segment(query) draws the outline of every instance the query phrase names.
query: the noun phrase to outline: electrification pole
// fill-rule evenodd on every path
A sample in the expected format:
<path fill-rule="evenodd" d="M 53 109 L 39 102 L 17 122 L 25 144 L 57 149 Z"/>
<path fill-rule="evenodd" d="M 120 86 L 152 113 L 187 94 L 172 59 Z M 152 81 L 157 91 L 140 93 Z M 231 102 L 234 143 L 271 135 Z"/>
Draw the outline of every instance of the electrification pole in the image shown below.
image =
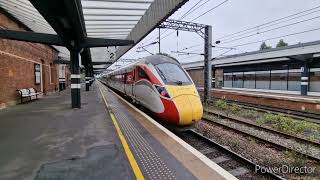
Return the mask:
<path fill-rule="evenodd" d="M 209 103 L 211 98 L 210 94 L 212 78 L 212 69 L 211 65 L 212 53 L 212 27 L 208 25 L 205 28 L 204 48 L 204 101 L 205 103 Z"/>
<path fill-rule="evenodd" d="M 204 40 L 204 93 L 204 102 L 206 103 L 210 102 L 211 96 L 210 92 L 211 88 L 212 80 L 212 68 L 211 64 L 212 56 L 212 26 L 201 24 L 196 23 L 169 19 L 165 21 L 160 25 L 159 24 L 159 29 L 161 28 L 165 28 L 184 31 L 195 32 L 201 36 Z M 160 33 L 159 35 L 159 48 L 160 46 Z"/>

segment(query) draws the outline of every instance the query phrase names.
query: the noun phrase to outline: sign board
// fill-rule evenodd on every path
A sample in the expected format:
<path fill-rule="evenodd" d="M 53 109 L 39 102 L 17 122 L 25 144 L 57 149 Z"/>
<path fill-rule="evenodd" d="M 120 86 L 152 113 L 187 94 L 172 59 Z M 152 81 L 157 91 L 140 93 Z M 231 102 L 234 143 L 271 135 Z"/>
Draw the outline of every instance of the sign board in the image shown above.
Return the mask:
<path fill-rule="evenodd" d="M 116 57 L 116 52 L 115 54 L 116 50 L 114 47 L 109 47 L 111 48 L 107 48 L 107 55 L 106 60 L 108 61 L 112 61 L 113 62 L 114 61 Z"/>

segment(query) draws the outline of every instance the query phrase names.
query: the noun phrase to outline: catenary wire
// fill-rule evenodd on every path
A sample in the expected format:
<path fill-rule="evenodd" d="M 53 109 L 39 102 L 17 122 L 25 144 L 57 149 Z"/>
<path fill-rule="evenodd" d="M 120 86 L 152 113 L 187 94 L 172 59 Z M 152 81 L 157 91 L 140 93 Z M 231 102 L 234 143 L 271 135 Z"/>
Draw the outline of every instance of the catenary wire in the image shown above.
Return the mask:
<path fill-rule="evenodd" d="M 295 16 L 309 11 L 313 11 L 312 10 L 320 8 L 320 4 L 319 6 L 317 6 L 313 8 L 307 9 L 308 10 L 301 11 L 297 13 L 292 14 L 281 18 L 270 21 L 256 26 L 249 28 L 233 33 L 222 36 L 216 39 L 223 39 L 230 36 L 240 33 L 253 29 L 269 24 L 275 22 L 285 19 L 289 18 L 290 17 Z"/>
<path fill-rule="evenodd" d="M 276 30 L 286 27 L 294 25 L 305 22 L 310 21 L 315 19 L 320 18 L 320 16 L 318 16 L 304 20 L 293 23 L 292 23 L 278 27 L 271 29 L 259 32 L 259 34 L 260 34 Z M 249 35 L 234 39 L 224 42 L 221 44 L 225 44 L 236 41 L 246 38 L 251 37 L 257 35 L 257 33 L 255 33 L 250 35 Z"/>

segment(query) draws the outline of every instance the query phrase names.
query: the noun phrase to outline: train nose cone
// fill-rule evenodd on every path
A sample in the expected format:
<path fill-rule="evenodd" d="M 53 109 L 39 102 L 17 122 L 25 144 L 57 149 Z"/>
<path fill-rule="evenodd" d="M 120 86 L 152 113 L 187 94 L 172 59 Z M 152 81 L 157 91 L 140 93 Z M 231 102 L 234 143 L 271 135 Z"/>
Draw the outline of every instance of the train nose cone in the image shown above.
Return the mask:
<path fill-rule="evenodd" d="M 194 123 L 198 121 L 202 118 L 203 112 L 203 108 L 200 100 L 198 96 L 192 95 L 182 95 L 177 97 L 176 97 L 173 99 L 177 107 L 179 114 L 180 119 L 179 122 L 180 125 L 189 125 Z"/>

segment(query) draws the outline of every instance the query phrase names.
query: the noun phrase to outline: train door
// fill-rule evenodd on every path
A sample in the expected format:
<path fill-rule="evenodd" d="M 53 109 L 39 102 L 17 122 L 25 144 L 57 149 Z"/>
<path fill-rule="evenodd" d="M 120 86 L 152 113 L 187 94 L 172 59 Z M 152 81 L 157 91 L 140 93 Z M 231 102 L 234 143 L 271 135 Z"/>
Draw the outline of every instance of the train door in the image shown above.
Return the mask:
<path fill-rule="evenodd" d="M 124 92 L 124 94 L 127 94 L 126 89 L 127 78 L 127 74 L 126 71 L 123 75 L 122 73 L 122 82 L 121 82 L 123 86 L 122 87 L 122 92 Z"/>
<path fill-rule="evenodd" d="M 134 92 L 134 85 L 136 81 L 136 72 L 135 67 L 134 65 L 132 72 L 133 74 L 132 79 L 131 92 L 132 94 L 130 95 L 134 98 L 135 97 Z"/>
<path fill-rule="evenodd" d="M 137 81 L 139 80 L 138 73 L 138 66 L 134 66 L 134 80 L 132 88 L 133 99 L 136 100 L 137 99 L 137 95 L 135 91 L 136 91 L 136 90 Z"/>
<path fill-rule="evenodd" d="M 137 101 L 146 107 L 151 104 L 153 103 L 149 101 L 153 100 L 152 99 L 150 94 L 151 92 L 149 91 L 152 91 L 150 85 L 151 87 L 148 76 L 145 71 L 142 67 L 137 66 L 136 69 L 136 80 L 134 88 L 135 97 Z"/>
<path fill-rule="evenodd" d="M 125 87 L 125 94 L 129 96 L 132 96 L 132 92 L 133 80 L 134 82 L 133 77 L 133 75 L 134 69 L 129 69 L 125 74 L 125 83 L 124 81 Z"/>

